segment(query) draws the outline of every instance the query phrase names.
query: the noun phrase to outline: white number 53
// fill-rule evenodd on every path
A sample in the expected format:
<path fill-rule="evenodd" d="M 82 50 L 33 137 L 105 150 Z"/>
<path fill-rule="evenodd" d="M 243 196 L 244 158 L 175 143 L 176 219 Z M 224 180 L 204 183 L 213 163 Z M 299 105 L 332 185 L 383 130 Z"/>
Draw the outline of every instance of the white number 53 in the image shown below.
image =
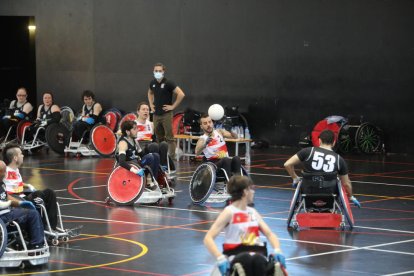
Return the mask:
<path fill-rule="evenodd" d="M 335 165 L 336 160 L 335 156 L 329 154 L 325 156 L 326 155 L 322 152 L 318 152 L 318 151 L 314 153 L 313 158 L 312 164 L 312 168 L 319 171 L 320 170 L 322 169 L 325 172 L 333 172 L 334 168 L 334 163 Z"/>

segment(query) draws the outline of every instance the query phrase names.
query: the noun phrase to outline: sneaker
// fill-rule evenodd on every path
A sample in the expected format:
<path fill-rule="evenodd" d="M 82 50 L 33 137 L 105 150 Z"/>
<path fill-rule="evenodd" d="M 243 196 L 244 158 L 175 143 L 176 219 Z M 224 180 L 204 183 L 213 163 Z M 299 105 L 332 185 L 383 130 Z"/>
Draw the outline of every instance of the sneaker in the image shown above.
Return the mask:
<path fill-rule="evenodd" d="M 37 250 L 41 249 L 45 247 L 45 244 L 43 243 L 39 244 L 32 245 L 30 244 L 29 243 L 28 250 Z M 37 251 L 35 252 L 30 252 L 29 251 L 28 256 L 43 255 L 45 253 L 42 251 Z"/>

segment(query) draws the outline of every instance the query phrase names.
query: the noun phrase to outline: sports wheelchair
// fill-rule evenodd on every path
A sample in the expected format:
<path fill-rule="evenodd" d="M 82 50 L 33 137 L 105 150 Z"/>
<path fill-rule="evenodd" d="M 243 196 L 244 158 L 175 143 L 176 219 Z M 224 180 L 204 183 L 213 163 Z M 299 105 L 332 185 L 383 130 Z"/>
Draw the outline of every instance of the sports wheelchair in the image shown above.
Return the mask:
<path fill-rule="evenodd" d="M 243 267 L 241 259 L 244 259 L 244 262 L 249 261 L 245 259 L 250 257 L 250 263 L 262 263 L 263 261 L 264 276 L 288 276 L 288 272 L 280 263 L 276 261 L 273 255 L 268 255 L 267 252 L 266 243 L 263 245 L 258 245 L 248 246 L 242 245 L 238 247 L 246 248 L 244 252 L 236 248 L 235 251 L 240 251 L 240 253 L 244 255 L 238 262 L 235 258 L 243 255 L 237 255 L 238 253 L 229 257 L 230 264 L 231 268 L 227 271 L 226 275 L 232 276 L 239 275 L 246 275 L 247 273 Z M 219 269 L 217 265 L 216 265 L 210 275 L 213 276 L 221 276 L 222 274 Z M 253 271 L 253 273 L 258 273 L 257 271 Z"/>
<path fill-rule="evenodd" d="M 37 249 L 29 249 L 25 240 L 22 230 L 17 222 L 13 221 L 9 223 L 5 224 L 1 218 L 0 221 L 0 267 L 18 267 L 23 270 L 26 266 L 26 264 L 34 265 L 40 265 L 48 263 L 50 255 L 49 248 L 45 238 L 45 246 Z"/>
<path fill-rule="evenodd" d="M 146 168 L 147 173 L 150 174 L 155 187 L 151 189 L 147 186 L 146 175 L 142 177 L 131 172 L 120 166 L 115 163 L 115 167 L 111 172 L 107 182 L 107 189 L 109 197 L 105 200 L 108 205 L 112 202 L 118 205 L 149 204 L 159 204 L 163 199 L 167 199 L 170 205 L 175 197 L 175 193 L 172 181 L 169 177 L 167 172 L 160 168 L 157 179 L 155 179 L 150 169 Z M 134 163 L 129 164 L 137 169 L 139 169 L 138 165 Z"/>
<path fill-rule="evenodd" d="M 339 179 L 336 178 L 336 174 L 326 175 L 318 173 L 308 174 L 303 173 L 303 178 L 298 184 L 291 202 L 287 223 L 288 227 L 292 226 L 296 230 L 303 228 L 339 228 L 343 231 L 348 223 L 350 231 L 354 226 L 354 220 L 349 201 L 346 192 Z M 322 192 L 315 193 L 319 188 Z"/>
<path fill-rule="evenodd" d="M 189 191 L 191 199 L 194 204 L 202 205 L 205 203 L 219 203 L 228 202 L 231 197 L 227 191 L 227 182 L 229 181 L 229 177 L 226 172 L 223 168 L 218 169 L 214 163 L 210 162 L 205 162 L 197 168 L 192 176 L 189 187 Z M 246 170 L 242 165 L 241 170 L 241 175 L 249 176 Z"/>
<path fill-rule="evenodd" d="M 323 130 L 328 129 L 332 130 L 335 134 L 337 138 L 337 141 L 334 149 L 346 154 L 354 149 L 364 153 L 370 154 L 371 153 L 384 151 L 385 148 L 383 136 L 383 131 L 378 127 L 368 122 L 363 122 L 362 117 L 359 122 L 354 120 L 350 120 L 341 116 L 329 116 L 318 122 L 314 127 L 310 135 L 305 136 L 300 140 L 299 145 L 303 147 L 314 146 L 319 146 L 319 140 L 318 142 L 319 135 Z"/>

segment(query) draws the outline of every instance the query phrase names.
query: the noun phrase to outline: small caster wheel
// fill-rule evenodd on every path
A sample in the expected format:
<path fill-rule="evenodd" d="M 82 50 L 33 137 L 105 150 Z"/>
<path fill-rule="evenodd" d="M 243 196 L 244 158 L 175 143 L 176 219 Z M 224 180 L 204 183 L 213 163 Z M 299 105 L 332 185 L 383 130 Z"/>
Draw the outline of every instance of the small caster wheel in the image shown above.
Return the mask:
<path fill-rule="evenodd" d="M 23 270 L 24 268 L 25 270 L 26 266 L 25 262 L 23 262 L 19 265 L 19 269 Z"/>
<path fill-rule="evenodd" d="M 69 241 L 69 237 L 65 236 L 63 237 L 62 238 L 62 242 L 66 242 L 65 243 Z"/>
<path fill-rule="evenodd" d="M 168 200 L 169 205 L 172 205 L 173 203 L 174 197 L 169 197 Z"/>
<path fill-rule="evenodd" d="M 76 152 L 75 157 L 79 159 L 80 157 L 81 159 L 81 153 L 77 153 Z"/>
<path fill-rule="evenodd" d="M 298 230 L 299 229 L 299 225 L 296 221 L 292 223 L 292 225 L 293 229 Z"/>
<path fill-rule="evenodd" d="M 57 246 L 59 244 L 59 240 L 57 239 L 52 239 L 52 241 L 51 241 L 53 246 Z"/>

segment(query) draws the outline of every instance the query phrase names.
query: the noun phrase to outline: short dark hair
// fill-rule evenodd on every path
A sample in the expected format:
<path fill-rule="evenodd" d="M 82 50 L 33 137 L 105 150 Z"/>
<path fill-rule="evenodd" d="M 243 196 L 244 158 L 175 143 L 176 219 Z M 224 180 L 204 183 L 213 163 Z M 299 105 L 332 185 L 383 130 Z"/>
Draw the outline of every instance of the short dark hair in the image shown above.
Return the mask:
<path fill-rule="evenodd" d="M 126 136 L 127 135 L 126 131 L 129 131 L 134 128 L 134 127 L 137 123 L 136 122 L 131 120 L 126 120 L 128 121 L 124 121 L 121 125 L 121 129 L 122 135 Z"/>
<path fill-rule="evenodd" d="M 142 105 L 147 105 L 149 108 L 149 104 L 147 102 L 143 101 L 143 102 L 138 103 L 137 108 L 137 110 L 141 110 L 140 109 Z"/>
<path fill-rule="evenodd" d="M 53 96 L 52 92 L 45 92 L 42 94 L 42 98 L 45 96 L 43 95 L 49 94 L 51 96 L 52 100 L 52 106 L 54 103 L 54 94 Z"/>
<path fill-rule="evenodd" d="M 156 65 L 155 63 L 153 67 L 159 66 L 162 67 L 163 71 L 166 71 L 166 66 L 163 64 L 159 62 L 156 63 Z"/>
<path fill-rule="evenodd" d="M 210 115 L 206 113 L 202 113 L 200 116 L 199 123 L 201 126 L 201 119 L 208 118 L 209 116 Z"/>
<path fill-rule="evenodd" d="M 14 143 L 8 143 L 3 150 L 2 155 L 3 161 L 7 164 L 5 165 L 9 165 L 12 161 L 14 157 L 15 155 L 16 157 L 17 153 L 16 149 L 21 147 L 18 144 Z"/>
<path fill-rule="evenodd" d="M 242 198 L 244 190 L 254 185 L 253 181 L 248 177 L 246 176 L 232 176 L 229 181 L 227 185 L 227 189 L 228 193 L 231 195 L 231 200 L 234 201 L 239 200 Z"/>
<path fill-rule="evenodd" d="M 81 99 L 82 99 L 83 102 L 84 98 L 85 97 L 92 98 L 92 100 L 95 100 L 95 95 L 92 91 L 88 90 L 84 90 L 86 91 L 83 91 Z"/>
<path fill-rule="evenodd" d="M 335 140 L 335 136 L 334 132 L 328 129 L 324 129 L 319 135 L 319 138 L 323 144 L 329 145 L 333 145 Z"/>

